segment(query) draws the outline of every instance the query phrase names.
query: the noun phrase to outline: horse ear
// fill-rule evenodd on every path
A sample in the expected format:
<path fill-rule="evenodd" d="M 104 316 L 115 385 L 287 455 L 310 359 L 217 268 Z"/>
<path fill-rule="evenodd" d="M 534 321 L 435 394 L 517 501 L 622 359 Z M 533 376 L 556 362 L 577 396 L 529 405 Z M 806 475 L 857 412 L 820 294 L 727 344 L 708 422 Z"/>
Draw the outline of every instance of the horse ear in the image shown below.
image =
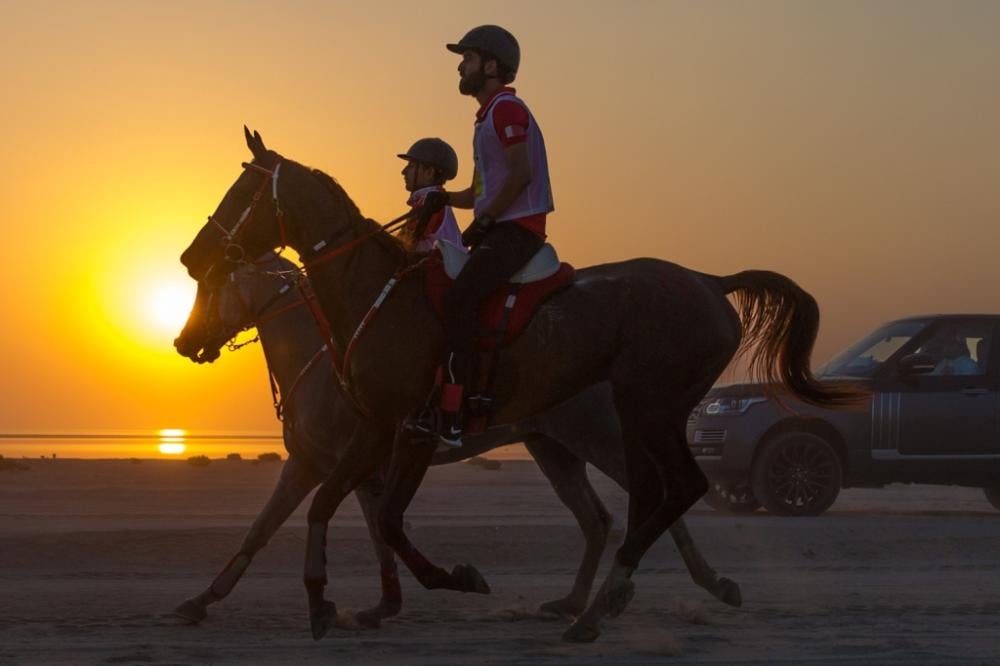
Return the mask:
<path fill-rule="evenodd" d="M 256 158 L 260 156 L 259 143 L 251 133 L 249 129 L 244 125 L 244 131 L 245 135 L 246 143 L 249 149 L 254 156 Z"/>
<path fill-rule="evenodd" d="M 244 125 L 245 136 L 248 148 L 249 148 L 256 159 L 263 159 L 268 152 L 259 133 L 255 131 L 251 134 L 249 129 Z"/>

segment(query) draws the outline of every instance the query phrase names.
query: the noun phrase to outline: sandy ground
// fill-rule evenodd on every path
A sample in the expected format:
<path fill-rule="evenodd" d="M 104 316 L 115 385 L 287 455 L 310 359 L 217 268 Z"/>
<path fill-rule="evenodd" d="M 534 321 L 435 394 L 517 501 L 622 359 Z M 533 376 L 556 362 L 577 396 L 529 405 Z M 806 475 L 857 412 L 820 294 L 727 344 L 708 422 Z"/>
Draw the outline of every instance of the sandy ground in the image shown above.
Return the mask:
<path fill-rule="evenodd" d="M 404 664 L 533 663 L 893 664 L 1000 663 L 1000 581 L 1000 516 L 975 489 L 910 486 L 845 491 L 831 513 L 816 519 L 723 516 L 700 504 L 688 514 L 691 531 L 715 569 L 741 583 L 745 606 L 735 610 L 715 601 L 690 581 L 668 537 L 649 553 L 636 576 L 637 595 L 624 615 L 605 624 L 603 636 L 592 646 L 561 643 L 565 622 L 537 618 L 531 611 L 540 602 L 560 597 L 571 587 L 582 541 L 573 521 L 531 462 L 507 462 L 496 472 L 465 464 L 433 469 L 408 515 L 411 538 L 442 566 L 467 561 L 479 566 L 494 589 L 490 596 L 424 591 L 404 573 L 404 612 L 375 631 L 340 630 L 318 643 L 309 638 L 301 576 L 305 530 L 302 510 L 259 556 L 234 593 L 199 626 L 182 625 L 168 614 L 176 604 L 201 590 L 231 555 L 278 474 L 279 465 L 216 461 L 202 469 L 176 461 L 31 461 L 29 471 L 0 473 L 0 663 L 126 664 L 131 663 L 397 663 Z M 342 609 L 366 607 L 378 599 L 378 577 L 359 511 L 352 498 L 336 518 L 329 545 L 331 596 Z M 620 525 L 626 506 L 624 494 L 597 473 L 593 481 Z"/>

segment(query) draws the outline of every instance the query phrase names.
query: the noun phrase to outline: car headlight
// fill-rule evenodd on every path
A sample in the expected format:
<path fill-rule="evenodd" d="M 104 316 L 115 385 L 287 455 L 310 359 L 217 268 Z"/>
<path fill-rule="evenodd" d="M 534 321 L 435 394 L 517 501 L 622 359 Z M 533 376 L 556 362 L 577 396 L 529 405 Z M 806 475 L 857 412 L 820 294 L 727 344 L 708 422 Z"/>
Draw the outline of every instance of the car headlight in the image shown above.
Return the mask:
<path fill-rule="evenodd" d="M 711 400 L 704 408 L 704 413 L 711 416 L 723 415 L 737 416 L 744 414 L 751 406 L 764 402 L 768 399 L 762 396 L 756 397 L 722 397 Z"/>

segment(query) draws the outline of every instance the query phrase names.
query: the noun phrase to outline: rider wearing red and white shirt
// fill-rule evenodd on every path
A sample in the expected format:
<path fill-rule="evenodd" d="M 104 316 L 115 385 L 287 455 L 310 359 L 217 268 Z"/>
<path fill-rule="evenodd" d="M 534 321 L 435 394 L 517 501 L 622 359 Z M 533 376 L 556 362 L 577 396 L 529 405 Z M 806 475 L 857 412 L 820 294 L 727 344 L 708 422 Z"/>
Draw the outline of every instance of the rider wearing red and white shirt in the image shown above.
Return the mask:
<path fill-rule="evenodd" d="M 542 247 L 545 236 L 546 215 L 554 209 L 544 143 L 538 124 L 525 104 L 508 85 L 515 79 L 521 54 L 517 40 L 507 30 L 495 25 L 485 25 L 472 29 L 456 44 L 447 44 L 448 50 L 461 55 L 459 91 L 476 98 L 480 105 L 476 118 L 474 141 L 475 170 L 471 187 L 462 191 L 450 193 L 448 203 L 458 208 L 474 208 L 475 218 L 463 235 L 463 242 L 471 247 L 469 260 L 445 297 L 445 331 L 450 352 L 446 360 L 446 383 L 442 390 L 441 421 L 438 433 L 442 444 L 461 446 L 461 399 L 472 370 L 479 303 L 487 296 L 502 285 Z"/>
<path fill-rule="evenodd" d="M 534 233 L 544 240 L 546 215 L 554 209 L 544 141 L 537 123 L 524 103 L 513 88 L 504 86 L 492 93 L 477 112 L 474 139 L 474 152 L 475 168 L 473 188 L 476 217 L 490 216 L 497 207 L 495 199 L 510 178 L 512 170 L 508 165 L 507 151 L 522 144 L 527 156 L 531 179 L 508 206 L 495 218 L 499 222 L 512 222 Z"/>

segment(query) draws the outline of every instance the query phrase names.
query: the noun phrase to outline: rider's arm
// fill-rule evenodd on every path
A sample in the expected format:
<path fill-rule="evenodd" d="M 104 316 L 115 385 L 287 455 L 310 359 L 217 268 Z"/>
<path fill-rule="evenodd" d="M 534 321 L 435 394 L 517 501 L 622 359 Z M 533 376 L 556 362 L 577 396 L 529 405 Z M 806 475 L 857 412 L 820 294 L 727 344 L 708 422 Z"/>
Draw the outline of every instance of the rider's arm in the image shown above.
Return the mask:
<path fill-rule="evenodd" d="M 473 188 L 471 186 L 465 190 L 449 192 L 449 205 L 455 208 L 466 209 L 470 209 L 474 207 L 474 203 L 475 197 Z"/>
<path fill-rule="evenodd" d="M 527 142 L 519 142 L 508 146 L 504 150 L 504 154 L 508 171 L 507 176 L 497 194 L 484 209 L 483 214 L 494 220 L 498 219 L 510 206 L 528 185 L 532 178 L 532 171 Z"/>

